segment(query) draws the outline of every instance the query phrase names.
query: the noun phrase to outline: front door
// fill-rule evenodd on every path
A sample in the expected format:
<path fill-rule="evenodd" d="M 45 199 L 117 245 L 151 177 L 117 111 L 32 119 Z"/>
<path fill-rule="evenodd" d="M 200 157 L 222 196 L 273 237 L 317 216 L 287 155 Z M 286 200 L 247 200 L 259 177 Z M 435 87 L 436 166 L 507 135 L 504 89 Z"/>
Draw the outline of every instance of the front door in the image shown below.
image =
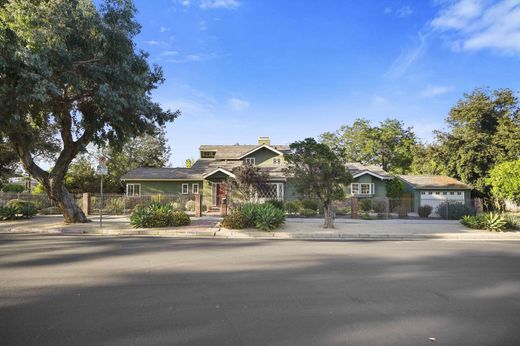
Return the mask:
<path fill-rule="evenodd" d="M 215 191 L 215 196 L 216 196 L 215 200 L 216 206 L 220 206 L 227 193 L 227 187 L 225 183 L 216 183 Z"/>

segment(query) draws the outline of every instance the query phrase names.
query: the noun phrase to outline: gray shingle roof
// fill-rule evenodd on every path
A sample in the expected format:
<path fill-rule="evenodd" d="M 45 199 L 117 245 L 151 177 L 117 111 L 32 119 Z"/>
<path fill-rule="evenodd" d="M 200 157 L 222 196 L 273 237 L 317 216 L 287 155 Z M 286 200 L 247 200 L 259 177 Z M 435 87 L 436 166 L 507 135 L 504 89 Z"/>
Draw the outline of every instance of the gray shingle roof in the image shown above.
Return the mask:
<path fill-rule="evenodd" d="M 434 175 L 400 175 L 399 177 L 410 185 L 417 189 L 473 189 L 470 185 L 464 183 L 454 178 L 446 176 Z"/>
<path fill-rule="evenodd" d="M 346 167 L 353 176 L 365 172 L 370 172 L 376 174 L 385 178 L 393 178 L 393 176 L 387 172 L 382 169 L 381 167 L 374 165 L 364 165 L 360 163 L 354 162 L 349 162 L 345 164 Z"/>
<path fill-rule="evenodd" d="M 123 176 L 120 180 L 141 180 L 154 179 L 163 180 L 183 179 L 198 180 L 202 180 L 202 172 L 188 168 L 137 168 L 130 171 Z"/>
<path fill-rule="evenodd" d="M 200 151 L 216 151 L 215 159 L 236 159 L 245 154 L 255 149 L 260 147 L 262 145 L 240 145 L 201 145 L 199 148 Z M 289 151 L 289 146 L 285 145 L 270 145 L 268 146 L 279 151 Z"/>

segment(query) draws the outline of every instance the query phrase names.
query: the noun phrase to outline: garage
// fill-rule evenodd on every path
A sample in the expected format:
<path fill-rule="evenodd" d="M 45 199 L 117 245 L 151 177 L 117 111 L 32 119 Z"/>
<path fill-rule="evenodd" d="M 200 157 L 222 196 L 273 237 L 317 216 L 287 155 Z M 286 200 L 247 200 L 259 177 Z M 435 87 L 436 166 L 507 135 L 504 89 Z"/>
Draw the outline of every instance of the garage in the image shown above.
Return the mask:
<path fill-rule="evenodd" d="M 434 210 L 443 202 L 457 202 L 464 203 L 465 200 L 464 191 L 456 190 L 457 191 L 449 190 L 429 190 L 425 191 L 420 191 L 419 200 L 419 206 L 428 205 L 432 206 Z"/>

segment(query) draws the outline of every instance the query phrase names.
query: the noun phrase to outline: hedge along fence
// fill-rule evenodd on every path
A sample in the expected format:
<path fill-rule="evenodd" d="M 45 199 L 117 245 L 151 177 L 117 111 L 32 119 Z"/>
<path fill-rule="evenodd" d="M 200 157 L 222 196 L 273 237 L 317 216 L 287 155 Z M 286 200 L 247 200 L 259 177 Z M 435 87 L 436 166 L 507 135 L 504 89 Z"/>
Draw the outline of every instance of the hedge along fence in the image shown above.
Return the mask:
<path fill-rule="evenodd" d="M 174 210 L 179 211 L 184 211 L 190 214 L 195 213 L 195 197 L 192 195 L 184 195 L 180 194 L 168 195 L 163 194 L 140 196 L 127 196 L 124 194 L 103 194 L 103 214 L 108 215 L 124 215 L 131 214 L 134 209 L 138 206 L 147 206 L 154 202 L 157 202 L 163 204 L 171 204 Z M 101 194 L 89 194 L 90 204 L 89 214 L 93 215 L 97 215 L 100 213 L 101 201 Z"/>
<path fill-rule="evenodd" d="M 10 200 L 20 200 L 29 202 L 33 203 L 40 214 L 62 214 L 60 210 L 57 206 L 55 202 L 50 199 L 46 194 L 19 193 L 10 193 L 0 192 L 0 207 L 5 207 Z M 81 206 L 81 194 L 72 194 L 75 200 L 77 205 Z"/>

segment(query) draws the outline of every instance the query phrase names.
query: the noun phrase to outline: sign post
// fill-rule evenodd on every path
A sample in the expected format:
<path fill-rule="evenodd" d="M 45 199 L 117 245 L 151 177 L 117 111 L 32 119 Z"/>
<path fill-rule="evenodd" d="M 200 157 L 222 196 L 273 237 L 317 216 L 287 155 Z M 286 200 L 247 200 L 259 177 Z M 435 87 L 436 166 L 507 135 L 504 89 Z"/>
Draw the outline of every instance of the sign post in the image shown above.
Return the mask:
<path fill-rule="evenodd" d="M 102 155 L 99 159 L 99 163 L 96 169 L 96 173 L 101 176 L 100 177 L 100 201 L 99 205 L 100 219 L 100 228 L 102 228 L 103 208 L 103 184 L 104 176 L 108 174 L 108 168 L 106 164 L 107 159 L 103 156 Z"/>

